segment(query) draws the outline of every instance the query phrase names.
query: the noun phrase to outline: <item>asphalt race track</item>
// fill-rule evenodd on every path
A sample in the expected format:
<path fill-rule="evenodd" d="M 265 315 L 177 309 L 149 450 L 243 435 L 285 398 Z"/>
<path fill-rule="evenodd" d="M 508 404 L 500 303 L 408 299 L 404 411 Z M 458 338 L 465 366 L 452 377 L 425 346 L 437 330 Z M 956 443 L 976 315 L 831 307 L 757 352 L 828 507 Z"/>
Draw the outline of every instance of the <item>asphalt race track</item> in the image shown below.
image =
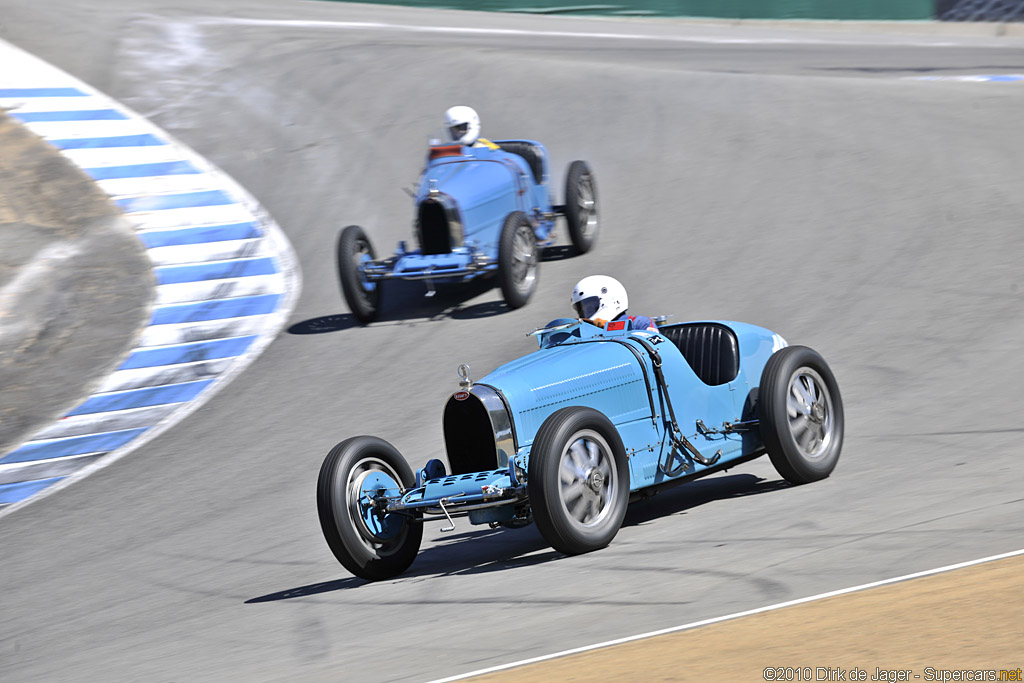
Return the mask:
<path fill-rule="evenodd" d="M 237 1 L 222 11 L 195 0 L 28 3 L 0 0 L 0 36 L 46 59 L 145 115 L 232 175 L 270 211 L 294 245 L 304 275 L 303 293 L 287 329 L 248 370 L 191 417 L 125 459 L 0 521 L 1 671 L 5 680 L 308 680 L 423 681 L 1017 549 L 1024 531 L 1020 406 L 1024 187 L 1024 83 L 920 80 L 916 77 L 1024 73 L 1024 40 L 927 32 L 862 32 L 649 21 L 467 14 L 314 2 Z M 428 526 L 421 555 L 405 577 L 372 585 L 351 577 L 333 558 L 320 533 L 313 494 L 320 461 L 336 442 L 362 432 L 386 437 L 416 466 L 444 452 L 439 417 L 459 363 L 469 362 L 477 375 L 534 348 L 525 333 L 567 312 L 572 284 L 593 272 L 615 275 L 628 287 L 634 313 L 753 321 L 823 353 L 843 391 L 847 422 L 844 455 L 830 480 L 788 488 L 765 458 L 635 505 L 611 547 L 572 559 L 548 549 L 534 528 L 497 532 L 463 523 L 450 535 Z M 480 287 L 423 300 L 415 287 L 392 291 L 383 322 L 361 329 L 348 314 L 335 277 L 333 247 L 339 228 L 359 222 L 384 254 L 411 234 L 412 206 L 405 192 L 421 168 L 426 138 L 452 103 L 476 106 L 487 138 L 526 137 L 548 144 L 561 200 L 563 171 L 573 159 L 588 159 L 599 181 L 602 231 L 591 254 L 549 249 L 531 305 L 508 313 L 497 289 Z"/>

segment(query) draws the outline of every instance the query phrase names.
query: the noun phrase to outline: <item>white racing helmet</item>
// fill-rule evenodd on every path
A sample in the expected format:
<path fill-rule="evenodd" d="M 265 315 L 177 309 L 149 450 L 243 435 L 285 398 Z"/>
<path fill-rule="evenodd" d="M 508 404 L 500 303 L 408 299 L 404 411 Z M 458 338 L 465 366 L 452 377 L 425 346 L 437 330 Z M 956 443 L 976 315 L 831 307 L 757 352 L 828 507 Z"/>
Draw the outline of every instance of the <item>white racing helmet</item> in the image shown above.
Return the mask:
<path fill-rule="evenodd" d="M 603 275 L 592 275 L 584 278 L 577 283 L 572 293 L 571 300 L 572 306 L 579 318 L 594 320 L 598 319 L 609 321 L 613 320 L 626 313 L 628 306 L 627 292 L 622 284 L 612 277 Z"/>
<path fill-rule="evenodd" d="M 445 125 L 452 142 L 468 146 L 473 145 L 480 136 L 480 120 L 476 111 L 470 107 L 461 105 L 449 108 L 444 114 Z"/>

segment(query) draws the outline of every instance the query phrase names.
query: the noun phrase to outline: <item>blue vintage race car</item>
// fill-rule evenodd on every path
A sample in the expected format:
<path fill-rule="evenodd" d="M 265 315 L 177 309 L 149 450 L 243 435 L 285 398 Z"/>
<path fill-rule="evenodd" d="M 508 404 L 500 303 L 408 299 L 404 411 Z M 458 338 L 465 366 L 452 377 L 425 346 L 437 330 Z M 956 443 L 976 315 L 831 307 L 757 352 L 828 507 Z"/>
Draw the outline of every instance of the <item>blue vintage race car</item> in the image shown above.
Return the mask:
<path fill-rule="evenodd" d="M 379 313 L 382 282 L 394 279 L 426 281 L 430 295 L 435 283 L 465 282 L 496 271 L 505 302 L 511 308 L 522 307 L 536 288 L 540 248 L 554 242 L 555 218 L 565 215 L 571 240 L 579 254 L 589 250 L 597 237 L 598 223 L 596 184 L 586 161 L 571 162 L 565 180 L 565 204 L 554 206 L 549 185 L 549 164 L 547 150 L 540 143 L 524 140 L 495 141 L 496 149 L 435 142 L 429 148 L 427 164 L 414 197 L 416 206 L 415 233 L 417 247 L 411 249 L 403 240 L 390 258 L 377 259 L 372 244 L 361 227 L 354 225 L 342 229 L 337 244 L 337 265 L 343 294 L 354 316 L 363 324 L 374 320 Z"/>
<path fill-rule="evenodd" d="M 321 528 L 334 555 L 351 573 L 371 581 L 395 576 L 407 569 L 417 555 L 425 521 L 440 520 L 451 530 L 456 517 L 468 517 L 469 523 L 516 528 L 534 522 L 553 548 L 569 555 L 605 547 L 619 530 L 629 501 L 766 454 L 782 477 L 795 485 L 826 478 L 837 464 L 843 442 L 844 416 L 838 385 L 823 357 L 806 346 L 789 346 L 782 337 L 758 326 L 734 322 L 694 322 L 661 326 L 658 332 L 627 330 L 621 320 L 601 328 L 583 321 L 560 320 L 536 332 L 540 349 L 473 381 L 467 366 L 460 366 L 461 385 L 444 407 L 443 426 L 450 472 L 435 458 L 415 473 L 395 447 L 377 437 L 359 436 L 342 441 L 326 457 L 319 475 L 317 498 Z"/>

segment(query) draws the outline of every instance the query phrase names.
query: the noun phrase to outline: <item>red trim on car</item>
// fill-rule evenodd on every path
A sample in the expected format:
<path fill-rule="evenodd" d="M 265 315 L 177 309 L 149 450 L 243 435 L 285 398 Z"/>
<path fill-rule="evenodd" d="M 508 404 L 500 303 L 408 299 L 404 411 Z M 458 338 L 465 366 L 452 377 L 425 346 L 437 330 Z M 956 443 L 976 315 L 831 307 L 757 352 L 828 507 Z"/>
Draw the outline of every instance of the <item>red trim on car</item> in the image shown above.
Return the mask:
<path fill-rule="evenodd" d="M 454 156 L 462 156 L 462 145 L 445 145 L 443 146 L 436 146 L 431 148 L 429 158 L 432 160 L 443 157 Z"/>

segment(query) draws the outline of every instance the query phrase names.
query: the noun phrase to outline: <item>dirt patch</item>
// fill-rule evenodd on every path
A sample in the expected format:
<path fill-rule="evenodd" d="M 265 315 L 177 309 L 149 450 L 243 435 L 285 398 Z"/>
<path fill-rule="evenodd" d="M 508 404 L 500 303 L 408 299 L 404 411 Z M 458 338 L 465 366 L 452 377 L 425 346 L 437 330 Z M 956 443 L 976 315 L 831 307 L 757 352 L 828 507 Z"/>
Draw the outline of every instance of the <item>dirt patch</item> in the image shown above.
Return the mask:
<path fill-rule="evenodd" d="M 142 246 L 120 212 L 91 179 L 50 146 L 8 116 L 0 112 L 0 297 L 0 439 L 0 454 L 6 453 L 79 402 L 119 363 L 148 319 L 154 291 L 153 270 Z"/>
<path fill-rule="evenodd" d="M 642 680 L 646 682 L 662 681 L 969 680 L 1022 680 L 1019 667 L 1024 667 L 1024 557 L 1016 557 L 951 572 L 817 601 L 699 628 L 574 655 L 470 679 L 476 683 L 584 682 Z M 954 671 L 994 671 L 981 678 L 954 677 Z M 866 672 L 859 679 L 854 670 Z"/>
<path fill-rule="evenodd" d="M 0 146 L 3 150 L 0 161 L 0 224 L 26 223 L 48 231 L 53 239 L 75 237 L 81 230 L 80 226 L 83 220 L 117 216 L 120 212 L 98 187 L 50 146 L 6 115 L 0 113 Z"/>

